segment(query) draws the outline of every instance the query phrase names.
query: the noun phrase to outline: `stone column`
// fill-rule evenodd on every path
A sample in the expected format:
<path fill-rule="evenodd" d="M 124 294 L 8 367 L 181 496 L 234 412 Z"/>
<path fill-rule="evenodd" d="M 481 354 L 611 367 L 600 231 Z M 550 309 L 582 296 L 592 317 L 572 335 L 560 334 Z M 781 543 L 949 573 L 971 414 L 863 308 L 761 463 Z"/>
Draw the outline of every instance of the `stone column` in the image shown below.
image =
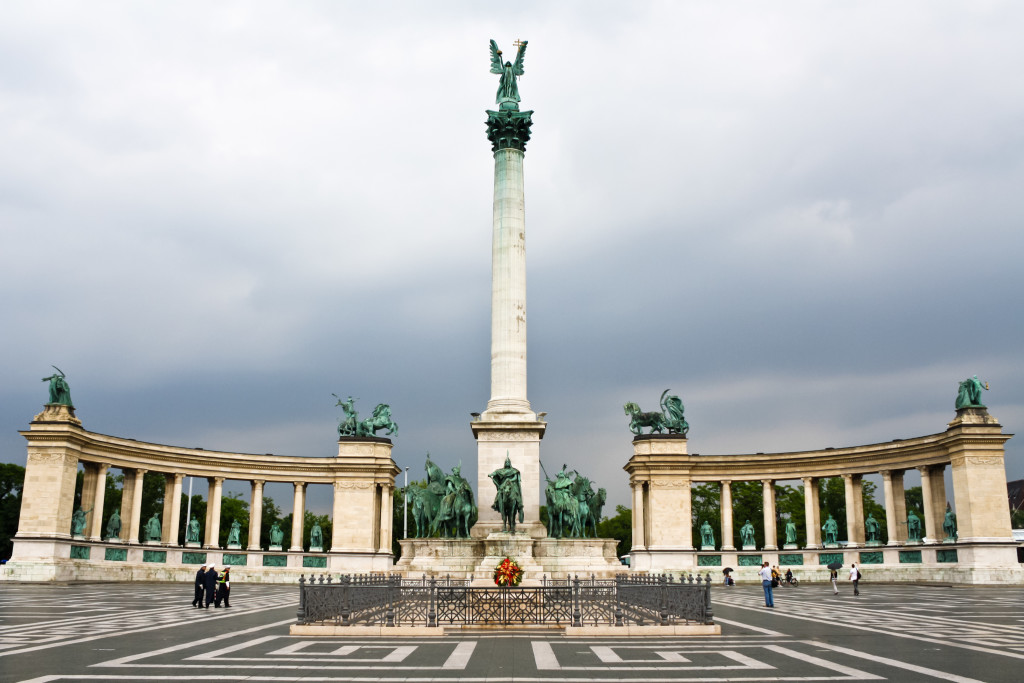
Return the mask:
<path fill-rule="evenodd" d="M 945 465 L 935 465 L 930 468 L 931 479 L 932 501 L 933 508 L 936 521 L 936 540 L 941 542 L 945 537 L 945 533 L 943 527 L 945 516 L 947 501 L 944 475 Z"/>
<path fill-rule="evenodd" d="M 847 535 L 848 547 L 858 547 L 864 545 L 865 535 L 864 531 L 862 481 L 861 475 L 843 474 L 845 490 Z"/>
<path fill-rule="evenodd" d="M 802 478 L 805 491 L 805 516 L 807 531 L 806 549 L 816 549 L 821 548 L 821 526 L 818 479 L 811 477 Z"/>
<path fill-rule="evenodd" d="M 178 535 L 180 523 L 183 474 L 165 474 L 165 491 L 162 524 L 162 543 L 174 546 L 178 546 Z"/>
<path fill-rule="evenodd" d="M 966 408 L 958 410 L 946 433 L 949 439 L 947 449 L 951 459 L 953 489 L 956 506 L 959 542 L 963 544 L 977 544 L 972 551 L 972 563 L 976 566 L 1016 567 L 1016 543 L 1013 539 L 1006 493 L 1006 480 L 1004 443 L 1012 436 L 1001 432 L 1001 424 L 983 408 Z"/>
<path fill-rule="evenodd" d="M 775 500 L 774 481 L 769 479 L 762 480 L 763 490 L 763 504 L 764 530 L 765 536 L 764 541 L 763 550 L 778 550 L 777 544 L 776 511 Z"/>
<path fill-rule="evenodd" d="M 887 533 L 887 544 L 891 546 L 899 545 L 902 540 L 898 531 L 902 528 L 906 532 L 905 509 L 905 494 L 903 490 L 903 472 L 887 470 L 881 472 L 883 480 Z M 900 492 L 897 497 L 897 488 Z"/>
<path fill-rule="evenodd" d="M 70 538 L 70 533 L 77 476 L 78 454 L 63 447 L 56 447 L 45 441 L 33 442 L 35 435 L 29 434 L 30 439 L 22 497 L 21 509 L 16 537 L 66 539 Z"/>
<path fill-rule="evenodd" d="M 248 551 L 257 551 L 261 550 L 260 541 L 262 517 L 262 504 L 264 480 L 252 480 L 251 485 L 250 518 L 249 523 L 249 536 Z"/>
<path fill-rule="evenodd" d="M 141 509 L 144 477 L 146 470 L 137 469 L 133 478 L 131 512 L 127 542 L 136 544 L 141 542 L 140 535 Z"/>
<path fill-rule="evenodd" d="M 207 478 L 210 483 L 209 490 L 209 497 L 207 508 L 206 541 L 204 547 L 214 549 L 219 549 L 219 532 L 221 513 L 221 503 L 224 477 Z"/>
<path fill-rule="evenodd" d="M 722 527 L 721 531 L 722 535 L 722 541 L 721 550 L 726 551 L 732 551 L 736 549 L 733 543 L 733 515 L 731 491 L 731 480 L 723 480 L 721 484 L 720 506 Z"/>
<path fill-rule="evenodd" d="M 304 504 L 306 485 L 304 482 L 294 482 L 294 488 L 293 509 L 292 532 L 291 546 L 288 551 L 303 552 L 304 514 L 305 509 Z"/>
<path fill-rule="evenodd" d="M 83 481 L 80 499 L 80 508 L 86 512 L 86 526 L 83 532 L 83 536 L 87 536 L 91 527 L 90 523 L 94 516 L 94 511 L 91 504 L 94 499 L 98 481 L 97 472 L 98 463 L 87 462 L 83 462 Z"/>
<path fill-rule="evenodd" d="M 103 512 L 105 500 L 106 476 L 109 466 L 108 464 L 97 464 L 97 482 L 92 503 L 92 511 L 87 534 L 87 540 L 94 541 L 101 541 L 103 532 Z"/>
<path fill-rule="evenodd" d="M 380 535 L 378 551 L 391 554 L 392 531 L 393 519 L 393 488 L 388 485 L 381 485 Z"/>
<path fill-rule="evenodd" d="M 936 543 L 937 533 L 937 528 L 941 530 L 941 524 L 937 524 L 934 507 L 934 501 L 932 489 L 932 479 L 930 475 L 930 467 L 923 466 L 918 468 L 921 475 L 922 489 L 922 504 L 925 518 L 924 523 L 924 538 L 921 540 L 926 544 L 931 544 Z"/>
<path fill-rule="evenodd" d="M 633 504 L 632 527 L 633 527 L 632 540 L 632 546 L 631 550 L 637 551 L 646 549 L 645 539 L 643 534 L 644 528 L 644 519 L 642 482 L 637 481 L 632 484 Z"/>

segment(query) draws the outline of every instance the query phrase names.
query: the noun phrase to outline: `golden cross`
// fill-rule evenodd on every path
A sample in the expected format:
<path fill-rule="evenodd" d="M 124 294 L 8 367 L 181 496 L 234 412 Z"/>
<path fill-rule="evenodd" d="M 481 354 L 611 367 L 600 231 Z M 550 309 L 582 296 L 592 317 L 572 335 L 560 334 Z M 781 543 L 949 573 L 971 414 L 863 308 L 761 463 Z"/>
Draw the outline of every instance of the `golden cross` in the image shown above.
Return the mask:
<path fill-rule="evenodd" d="M 517 41 L 514 41 L 513 45 L 518 48 L 522 46 L 522 42 L 519 40 L 515 40 Z"/>

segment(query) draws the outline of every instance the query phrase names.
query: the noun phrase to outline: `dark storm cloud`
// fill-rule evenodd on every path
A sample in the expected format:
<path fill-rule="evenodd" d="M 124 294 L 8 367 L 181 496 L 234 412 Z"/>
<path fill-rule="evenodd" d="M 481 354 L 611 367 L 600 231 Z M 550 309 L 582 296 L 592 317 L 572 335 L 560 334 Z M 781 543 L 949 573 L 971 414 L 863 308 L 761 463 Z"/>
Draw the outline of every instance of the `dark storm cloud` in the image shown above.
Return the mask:
<path fill-rule="evenodd" d="M 545 464 L 589 468 L 615 504 L 628 502 L 623 465 L 632 451 L 621 404 L 630 399 L 651 408 L 665 387 L 684 397 L 693 452 L 776 451 L 867 443 L 942 431 L 951 417 L 957 380 L 976 373 L 993 383 L 986 400 L 1010 433 L 1024 420 L 1020 309 L 1024 162 L 1021 8 L 1015 4 L 887 3 L 762 5 L 525 4 L 520 12 L 462 3 L 374 8 L 342 3 L 104 6 L 15 3 L 0 28 L 0 108 L 0 294 L 3 304 L 2 458 L 24 462 L 23 430 L 45 396 L 40 380 L 53 362 L 67 371 L 86 428 L 156 442 L 229 450 L 331 456 L 337 412 L 331 393 L 358 396 L 362 410 L 390 401 L 400 428 L 394 457 L 419 477 L 427 450 L 445 467 L 461 460 L 475 482 L 475 448 L 467 418 L 488 400 L 491 159 L 482 124 L 497 84 L 487 70 L 487 40 L 529 39 L 522 105 L 537 111 L 526 160 L 530 333 L 530 398 L 551 425 L 540 450 Z M 1017 439 L 1007 445 L 1009 477 L 1024 476 Z"/>

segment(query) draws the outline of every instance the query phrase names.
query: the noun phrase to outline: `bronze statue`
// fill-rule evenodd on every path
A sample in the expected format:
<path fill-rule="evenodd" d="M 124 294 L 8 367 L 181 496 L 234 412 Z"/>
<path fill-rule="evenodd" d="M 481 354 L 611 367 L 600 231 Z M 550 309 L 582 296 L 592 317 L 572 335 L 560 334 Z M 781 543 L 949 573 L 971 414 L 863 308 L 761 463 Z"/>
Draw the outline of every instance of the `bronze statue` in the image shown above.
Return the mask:
<path fill-rule="evenodd" d="M 740 530 L 742 542 L 743 547 L 756 546 L 755 529 L 748 519 Z"/>
<path fill-rule="evenodd" d="M 323 550 L 323 538 L 322 529 L 318 522 L 315 522 L 311 530 L 310 539 L 311 537 L 310 548 L 312 550 Z"/>
<path fill-rule="evenodd" d="M 275 546 L 280 547 L 283 542 L 283 531 L 281 530 L 279 522 L 274 521 L 271 527 L 269 534 L 271 546 Z"/>
<path fill-rule="evenodd" d="M 645 427 L 650 428 L 652 434 L 666 432 L 670 434 L 681 434 L 684 438 L 688 435 L 689 426 L 684 417 L 684 409 L 681 399 L 677 396 L 667 394 L 671 390 L 667 389 L 663 392 L 660 401 L 661 413 L 655 412 L 642 412 L 636 402 L 627 402 L 624 406 L 624 413 L 630 417 L 629 429 L 636 435 L 640 435 Z"/>
<path fill-rule="evenodd" d="M 502 518 L 502 531 L 515 533 L 516 516 L 521 524 L 524 518 L 524 514 L 521 485 L 521 474 L 516 468 L 512 467 L 509 455 L 507 455 L 504 467 L 493 472 L 489 476 L 498 490 L 491 508 L 498 511 Z"/>
<path fill-rule="evenodd" d="M 912 510 L 908 513 L 908 519 L 907 523 L 908 527 L 908 541 L 921 541 L 921 521 Z"/>
<path fill-rule="evenodd" d="M 955 517 L 948 503 L 944 518 L 943 525 L 943 530 L 945 534 L 945 540 L 950 541 L 955 541 L 957 537 L 957 533 Z"/>
<path fill-rule="evenodd" d="M 445 477 L 445 494 L 441 501 L 438 513 L 431 526 L 431 533 L 441 532 L 443 537 L 470 538 L 470 529 L 476 521 L 478 514 L 472 490 L 467 480 L 461 476 L 461 464 L 454 467 L 449 475 Z"/>
<path fill-rule="evenodd" d="M 795 544 L 797 539 L 797 531 L 795 523 L 791 520 L 787 522 L 785 529 L 786 537 L 785 544 Z"/>
<path fill-rule="evenodd" d="M 985 408 L 981 401 L 981 394 L 982 390 L 988 390 L 988 383 L 982 383 L 975 374 L 973 378 L 969 378 L 959 383 L 958 395 L 955 404 L 955 410 L 971 407 Z"/>
<path fill-rule="evenodd" d="M 502 51 L 498 49 L 497 43 L 492 38 L 490 42 L 491 64 L 491 73 L 500 75 L 499 86 L 497 93 L 496 100 L 500 110 L 511 110 L 518 111 L 518 104 L 521 100 L 518 91 L 517 77 L 524 74 L 524 56 L 528 41 L 517 41 L 518 52 L 515 63 L 506 61 L 503 65 L 501 59 Z"/>
<path fill-rule="evenodd" d="M 74 407 L 71 400 L 69 386 L 65 380 L 65 373 L 55 366 L 51 366 L 58 372 L 41 380 L 45 382 L 49 382 L 49 398 L 48 405 L 64 405 L 70 408 Z"/>
<path fill-rule="evenodd" d="M 186 535 L 186 542 L 191 543 L 198 543 L 200 535 L 200 525 L 195 516 L 193 515 L 188 523 Z"/>
<path fill-rule="evenodd" d="M 878 521 L 874 519 L 873 515 L 869 513 L 868 517 L 865 521 L 866 540 L 870 542 L 876 542 L 880 541 L 880 525 Z"/>
<path fill-rule="evenodd" d="M 714 533 L 712 528 L 708 521 L 704 521 L 700 528 L 701 542 L 702 547 L 709 548 L 714 548 L 715 544 Z"/>
<path fill-rule="evenodd" d="M 579 536 L 580 521 L 579 506 L 579 501 L 571 479 L 567 470 L 567 465 L 563 464 L 562 471 L 558 472 L 554 481 L 549 478 L 541 462 L 547 485 L 545 491 L 549 521 L 548 526 L 548 535 L 553 538 L 574 537 Z M 572 474 L 579 476 L 574 470 Z"/>
<path fill-rule="evenodd" d="M 121 520 L 118 511 L 115 509 L 109 519 L 106 528 L 106 536 L 107 540 L 115 539 L 119 539 L 119 535 L 121 530 Z"/>
<path fill-rule="evenodd" d="M 356 427 L 358 419 L 358 415 L 353 403 L 357 400 L 350 395 L 347 400 L 343 401 L 336 394 L 332 394 L 337 400 L 336 406 L 342 407 L 344 415 L 337 428 L 339 437 L 346 436 L 356 436 Z"/>
<path fill-rule="evenodd" d="M 154 513 L 151 518 L 147 521 L 145 530 L 146 532 L 146 541 L 150 542 L 159 541 L 161 540 L 161 527 L 158 513 Z"/>
<path fill-rule="evenodd" d="M 82 536 L 84 530 L 86 525 L 86 515 L 92 510 L 84 510 L 80 507 L 74 511 L 72 518 L 72 535 L 77 536 Z"/>
<path fill-rule="evenodd" d="M 441 501 L 445 494 L 445 478 L 443 473 L 437 465 L 433 463 L 428 452 L 426 457 L 425 468 L 427 475 L 427 483 L 426 487 L 416 486 L 410 487 L 406 492 L 411 508 L 414 525 L 413 536 L 423 538 L 431 535 L 434 522 L 440 509 Z"/>
<path fill-rule="evenodd" d="M 228 546 L 240 545 L 240 524 L 237 519 L 233 519 L 228 536 L 227 541 Z"/>
<path fill-rule="evenodd" d="M 834 545 L 838 543 L 838 524 L 831 514 L 829 514 L 828 518 L 822 528 L 825 532 L 825 544 Z"/>

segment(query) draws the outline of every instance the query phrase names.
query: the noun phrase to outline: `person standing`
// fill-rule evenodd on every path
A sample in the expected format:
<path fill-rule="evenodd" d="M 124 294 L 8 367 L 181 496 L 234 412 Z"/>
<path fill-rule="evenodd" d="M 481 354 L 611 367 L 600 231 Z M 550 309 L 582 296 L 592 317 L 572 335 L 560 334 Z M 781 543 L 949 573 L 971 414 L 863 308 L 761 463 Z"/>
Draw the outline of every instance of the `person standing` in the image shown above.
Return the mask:
<path fill-rule="evenodd" d="M 833 586 L 834 591 L 834 595 L 838 595 L 837 579 L 838 581 L 838 574 L 837 570 L 833 569 L 830 572 L 830 580 Z"/>
<path fill-rule="evenodd" d="M 215 607 L 219 607 L 222 601 L 225 608 L 229 607 L 230 578 L 229 573 L 231 568 L 226 568 L 219 578 L 217 596 L 215 602 Z"/>
<path fill-rule="evenodd" d="M 205 599 L 205 608 L 209 608 L 212 601 L 214 603 L 218 579 L 218 575 L 214 565 L 211 564 L 204 577 Z"/>
<path fill-rule="evenodd" d="M 774 608 L 774 605 L 772 589 L 772 570 L 771 570 L 768 562 L 764 562 L 763 566 L 758 573 L 762 580 L 762 585 L 765 596 L 765 607 Z"/>
<path fill-rule="evenodd" d="M 854 588 L 854 595 L 859 597 L 859 585 L 860 573 L 855 563 L 851 566 L 850 580 L 853 584 Z"/>
<path fill-rule="evenodd" d="M 192 607 L 201 608 L 203 605 L 203 599 L 205 587 L 205 575 L 207 565 L 203 564 L 198 571 L 195 578 L 194 593 L 194 599 L 192 602 Z"/>

